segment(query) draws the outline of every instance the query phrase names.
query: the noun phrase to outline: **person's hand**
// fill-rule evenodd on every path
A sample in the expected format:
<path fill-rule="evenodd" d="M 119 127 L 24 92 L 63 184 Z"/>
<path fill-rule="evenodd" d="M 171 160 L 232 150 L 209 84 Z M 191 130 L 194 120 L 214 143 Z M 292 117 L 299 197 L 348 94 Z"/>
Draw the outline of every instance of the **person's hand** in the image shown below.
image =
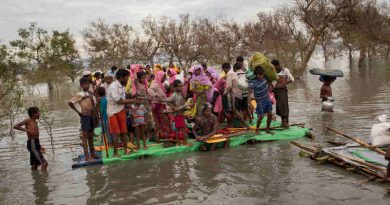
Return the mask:
<path fill-rule="evenodd" d="M 41 149 L 40 150 L 42 154 L 46 154 L 46 148 L 42 146 L 41 145 Z"/>

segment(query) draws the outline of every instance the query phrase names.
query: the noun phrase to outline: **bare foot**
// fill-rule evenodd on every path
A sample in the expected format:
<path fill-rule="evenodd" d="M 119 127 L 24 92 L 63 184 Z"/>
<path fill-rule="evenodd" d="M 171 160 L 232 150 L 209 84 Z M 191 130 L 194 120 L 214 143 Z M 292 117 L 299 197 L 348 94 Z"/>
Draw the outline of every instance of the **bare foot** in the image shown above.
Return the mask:
<path fill-rule="evenodd" d="M 101 157 L 101 156 L 94 154 L 93 154 L 90 156 L 94 159 L 100 159 Z"/>
<path fill-rule="evenodd" d="M 184 145 L 189 147 L 193 145 L 190 143 L 184 143 Z"/>
<path fill-rule="evenodd" d="M 124 150 L 124 155 L 129 155 L 130 153 L 131 152 L 127 149 Z"/>
<path fill-rule="evenodd" d="M 87 162 L 93 161 L 93 157 L 92 159 L 89 155 L 88 157 L 85 157 L 85 161 L 89 161 Z"/>
<path fill-rule="evenodd" d="M 268 134 L 274 135 L 274 132 L 273 132 L 269 130 L 264 131 Z"/>
<path fill-rule="evenodd" d="M 121 158 L 121 155 L 120 155 L 117 153 L 112 156 L 116 158 Z"/>
<path fill-rule="evenodd" d="M 143 149 L 146 150 L 149 148 L 147 146 L 143 146 Z"/>
<path fill-rule="evenodd" d="M 42 163 L 41 167 L 41 171 L 46 171 L 47 169 L 48 163 L 46 161 Z"/>
<path fill-rule="evenodd" d="M 255 129 L 255 134 L 260 134 L 260 132 L 258 128 Z"/>

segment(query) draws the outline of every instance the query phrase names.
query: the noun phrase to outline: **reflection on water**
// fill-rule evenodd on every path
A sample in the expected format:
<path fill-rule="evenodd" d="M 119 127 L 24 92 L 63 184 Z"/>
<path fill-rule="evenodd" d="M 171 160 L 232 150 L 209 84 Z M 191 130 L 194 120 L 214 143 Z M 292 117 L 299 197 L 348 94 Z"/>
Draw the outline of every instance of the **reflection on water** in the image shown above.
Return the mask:
<path fill-rule="evenodd" d="M 19 132 L 14 140 L 8 137 L 0 140 L 0 177 L 2 181 L 0 187 L 0 204 L 103 204 L 127 202 L 127 204 L 156 204 L 177 203 L 192 204 L 196 203 L 207 204 L 259 204 L 263 203 L 286 204 L 389 204 L 390 199 L 384 195 L 384 185 L 373 183 L 360 183 L 364 178 L 333 166 L 322 165 L 298 155 L 298 149 L 283 141 L 253 145 L 245 145 L 235 148 L 210 152 L 183 153 L 144 160 L 138 160 L 104 166 L 97 166 L 71 170 L 72 159 L 82 152 L 79 146 L 78 130 L 79 126 L 77 117 L 66 105 L 67 99 L 78 87 L 73 84 L 71 89 L 62 91 L 60 96 L 56 96 L 57 119 L 54 130 L 55 152 L 49 151 L 47 157 L 49 164 L 48 174 L 30 171 L 28 153 L 26 149 L 26 136 Z M 362 138 L 368 140 L 371 125 L 376 115 L 390 111 L 390 69 L 378 64 L 371 69 L 349 69 L 347 63 L 338 61 L 327 64 L 328 67 L 344 69 L 345 78 L 337 80 L 333 85 L 335 101 L 335 113 L 324 113 L 320 111 L 319 90 L 321 86 L 317 76 L 305 75 L 291 85 L 289 89 L 291 116 L 291 122 L 305 122 L 308 127 L 312 127 L 317 142 L 325 142 L 330 139 L 340 141 L 345 139 L 332 135 L 325 135 L 325 127 L 333 127 Z M 50 149 L 49 138 L 42 129 L 41 143 Z M 324 67 L 321 63 L 312 62 L 313 67 Z"/>

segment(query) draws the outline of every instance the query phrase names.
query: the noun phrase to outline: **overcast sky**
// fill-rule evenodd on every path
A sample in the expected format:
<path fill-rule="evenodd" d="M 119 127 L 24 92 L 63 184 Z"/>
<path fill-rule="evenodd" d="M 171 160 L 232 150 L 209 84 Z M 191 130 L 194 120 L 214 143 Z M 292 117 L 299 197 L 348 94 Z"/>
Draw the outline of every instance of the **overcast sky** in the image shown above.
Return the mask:
<path fill-rule="evenodd" d="M 37 22 L 38 26 L 50 31 L 55 29 L 61 31 L 69 29 L 76 39 L 77 47 L 81 49 L 83 42 L 80 32 L 87 27 L 89 22 L 97 20 L 99 17 L 109 23 L 127 23 L 135 28 L 139 28 L 141 20 L 149 15 L 158 16 L 164 15 L 177 18 L 178 14 L 188 13 L 192 16 L 203 16 L 214 17 L 222 15 L 226 18 L 233 19 L 240 22 L 247 21 L 252 21 L 256 19 L 256 14 L 260 11 L 270 11 L 279 6 L 291 0 L 190 0 L 0 0 L 0 40 L 4 43 L 8 42 L 17 38 L 17 29 L 23 27 L 27 27 L 30 22 Z"/>

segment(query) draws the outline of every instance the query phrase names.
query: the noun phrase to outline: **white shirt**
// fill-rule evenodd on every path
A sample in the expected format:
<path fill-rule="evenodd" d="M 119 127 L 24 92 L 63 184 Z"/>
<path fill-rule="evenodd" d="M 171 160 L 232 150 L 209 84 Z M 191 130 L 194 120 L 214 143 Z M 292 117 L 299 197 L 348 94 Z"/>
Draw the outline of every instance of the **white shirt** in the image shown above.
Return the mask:
<path fill-rule="evenodd" d="M 292 83 L 294 80 L 295 80 L 293 76 L 289 70 L 288 68 L 282 68 L 282 70 L 276 75 L 281 76 L 286 76 L 289 81 L 290 79 Z"/>
<path fill-rule="evenodd" d="M 108 90 L 107 95 L 106 93 L 107 99 L 107 112 L 108 116 L 112 116 L 117 113 L 118 113 L 124 109 L 124 105 L 118 103 L 119 100 L 124 100 L 126 99 L 125 88 L 126 87 L 122 86 L 118 80 L 116 80 L 112 83 L 111 83 L 107 90 Z"/>

